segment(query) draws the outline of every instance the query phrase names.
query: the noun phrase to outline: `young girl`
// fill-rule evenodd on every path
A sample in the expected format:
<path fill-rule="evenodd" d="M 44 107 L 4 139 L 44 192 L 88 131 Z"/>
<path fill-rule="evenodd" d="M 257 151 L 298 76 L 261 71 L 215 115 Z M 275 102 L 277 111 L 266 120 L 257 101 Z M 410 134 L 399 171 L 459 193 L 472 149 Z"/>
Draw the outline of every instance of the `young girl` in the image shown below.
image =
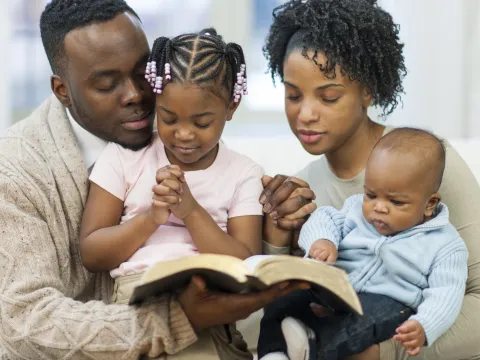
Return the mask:
<path fill-rule="evenodd" d="M 258 200 L 262 190 L 261 177 L 263 173 L 261 167 L 248 158 L 228 149 L 220 140 L 226 121 L 230 121 L 240 102 L 241 96 L 246 94 L 246 67 L 242 48 L 236 44 L 223 42 L 214 29 L 194 34 L 184 34 L 171 39 L 162 36 L 155 41 L 146 70 L 145 78 L 156 94 L 157 132 L 148 146 L 137 151 L 129 150 L 111 142 L 96 163 L 90 177 L 91 185 L 82 223 L 80 241 L 81 258 L 86 268 L 92 272 L 109 270 L 115 281 L 114 302 L 127 304 L 133 288 L 143 271 L 153 263 L 201 253 L 214 253 L 235 256 L 243 259 L 261 252 L 262 207 Z"/>

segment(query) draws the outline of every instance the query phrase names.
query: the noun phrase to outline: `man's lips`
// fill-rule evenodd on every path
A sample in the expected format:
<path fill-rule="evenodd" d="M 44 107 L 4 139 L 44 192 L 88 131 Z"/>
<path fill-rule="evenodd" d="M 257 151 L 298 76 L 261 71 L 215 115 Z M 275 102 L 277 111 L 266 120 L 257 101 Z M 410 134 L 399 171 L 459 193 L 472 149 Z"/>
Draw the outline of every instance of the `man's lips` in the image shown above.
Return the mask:
<path fill-rule="evenodd" d="M 122 125 L 125 129 L 134 131 L 143 129 L 149 126 L 150 125 L 150 121 L 149 117 L 152 113 L 148 111 L 144 111 L 144 112 L 131 116 L 128 120 L 122 123 Z"/>

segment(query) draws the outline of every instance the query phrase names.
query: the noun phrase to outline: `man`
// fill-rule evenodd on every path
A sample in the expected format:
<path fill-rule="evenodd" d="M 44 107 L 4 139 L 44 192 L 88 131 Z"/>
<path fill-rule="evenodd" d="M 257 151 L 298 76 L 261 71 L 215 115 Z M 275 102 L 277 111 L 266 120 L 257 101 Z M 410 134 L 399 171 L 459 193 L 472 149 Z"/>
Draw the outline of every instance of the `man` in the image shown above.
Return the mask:
<path fill-rule="evenodd" d="M 0 140 L 0 346 L 6 359 L 136 359 L 142 356 L 157 357 L 177 353 L 176 359 L 198 357 L 204 359 L 222 357 L 229 342 L 215 339 L 208 330 L 243 318 L 299 286 L 282 284 L 257 294 L 241 295 L 214 293 L 207 290 L 202 279 L 194 278 L 189 286 L 175 295 L 165 295 L 139 307 L 107 304 L 112 293 L 112 281 L 107 273 L 94 275 L 84 269 L 79 258 L 78 245 L 79 227 L 88 190 L 88 173 L 108 140 L 131 149 L 139 149 L 151 140 L 154 115 L 154 99 L 144 76 L 149 47 L 138 16 L 123 0 L 54 0 L 46 7 L 41 19 L 42 40 L 54 74 L 50 82 L 55 95 L 48 99 L 29 117 L 11 128 Z M 285 204 L 282 214 L 294 214 L 284 220 L 287 227 L 301 222 L 298 210 L 308 201 L 308 195 L 298 202 L 301 187 L 290 184 L 276 200 Z M 293 194 L 296 199 L 284 201 Z"/>

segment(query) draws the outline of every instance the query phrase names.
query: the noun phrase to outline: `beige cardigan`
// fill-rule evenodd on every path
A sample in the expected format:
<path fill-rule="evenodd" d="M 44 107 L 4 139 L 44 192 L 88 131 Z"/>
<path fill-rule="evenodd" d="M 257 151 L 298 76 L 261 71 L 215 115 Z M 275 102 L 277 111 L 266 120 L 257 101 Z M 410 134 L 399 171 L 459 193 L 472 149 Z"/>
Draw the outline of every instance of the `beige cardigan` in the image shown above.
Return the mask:
<path fill-rule="evenodd" d="M 112 281 L 108 273 L 93 275 L 85 270 L 80 260 L 78 249 L 79 226 L 88 190 L 87 172 L 63 106 L 53 96 L 47 100 L 28 118 L 12 127 L 0 140 L 0 343 L 4 359 L 57 359 L 62 358 L 85 359 L 136 359 L 142 354 L 157 356 L 165 352 L 174 354 L 196 341 L 196 336 L 178 303 L 170 296 L 161 297 L 155 303 L 138 308 L 121 305 L 106 305 L 112 294 Z"/>

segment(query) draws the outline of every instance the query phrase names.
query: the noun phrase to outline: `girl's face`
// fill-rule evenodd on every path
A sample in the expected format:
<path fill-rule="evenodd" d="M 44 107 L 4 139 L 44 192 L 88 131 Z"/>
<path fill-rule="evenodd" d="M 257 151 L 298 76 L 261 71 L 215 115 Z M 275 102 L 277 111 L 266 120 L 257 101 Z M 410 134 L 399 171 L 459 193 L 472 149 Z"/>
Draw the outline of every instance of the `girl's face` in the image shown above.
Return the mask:
<path fill-rule="evenodd" d="M 192 171 L 206 169 L 214 162 L 217 152 L 217 146 L 223 131 L 226 121 L 230 121 L 239 103 L 226 104 L 225 100 L 193 84 L 184 84 L 176 82 L 170 82 L 164 89 L 163 93 L 156 98 L 157 123 L 158 133 L 166 149 L 167 156 L 171 164 L 180 166 L 184 171 Z"/>
<path fill-rule="evenodd" d="M 310 154 L 317 155 L 337 151 L 364 124 L 368 121 L 367 110 L 371 100 L 370 96 L 357 81 L 351 81 L 347 75 L 342 75 L 339 66 L 335 68 L 336 78 L 328 79 L 311 58 L 313 54 L 312 50 L 308 52 L 308 59 L 303 56 L 300 50 L 294 50 L 284 61 L 285 109 L 290 127 L 303 146 Z M 326 59 L 323 54 L 319 53 L 316 60 L 318 64 L 326 65 Z"/>

